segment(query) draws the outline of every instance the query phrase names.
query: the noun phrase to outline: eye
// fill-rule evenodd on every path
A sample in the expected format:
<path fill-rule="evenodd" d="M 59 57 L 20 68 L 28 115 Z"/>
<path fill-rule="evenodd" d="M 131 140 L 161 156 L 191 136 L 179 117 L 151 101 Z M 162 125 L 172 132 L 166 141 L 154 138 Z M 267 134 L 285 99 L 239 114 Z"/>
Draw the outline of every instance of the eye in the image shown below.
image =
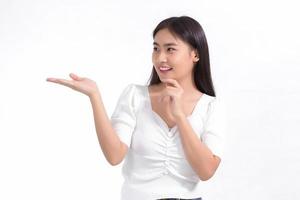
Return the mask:
<path fill-rule="evenodd" d="M 157 47 L 153 47 L 153 51 L 158 51 L 158 48 Z"/>
<path fill-rule="evenodd" d="M 166 49 L 169 51 L 175 51 L 177 49 L 171 48 Z"/>

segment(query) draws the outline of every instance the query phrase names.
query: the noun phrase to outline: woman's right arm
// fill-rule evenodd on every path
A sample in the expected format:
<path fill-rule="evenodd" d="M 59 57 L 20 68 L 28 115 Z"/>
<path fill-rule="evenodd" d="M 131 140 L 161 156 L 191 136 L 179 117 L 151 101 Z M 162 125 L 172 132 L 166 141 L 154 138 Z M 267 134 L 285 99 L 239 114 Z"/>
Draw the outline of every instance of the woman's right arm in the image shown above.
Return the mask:
<path fill-rule="evenodd" d="M 113 128 L 111 122 L 106 113 L 106 111 L 99 91 L 96 82 L 90 79 L 78 76 L 72 73 L 71 72 L 70 77 L 74 80 L 70 80 L 55 78 L 47 78 L 47 81 L 57 83 L 68 87 L 72 89 L 82 93 L 88 96 L 92 105 L 94 120 L 98 141 L 100 145 L 106 159 L 111 165 L 116 165 L 122 162 L 128 150 L 128 148 L 120 139 L 116 132 Z"/>
<path fill-rule="evenodd" d="M 90 101 L 92 105 L 95 126 L 99 143 L 107 161 L 112 165 L 116 165 L 122 162 L 127 152 L 128 148 L 119 138 L 112 126 L 111 122 L 106 113 L 101 96 L 99 92 L 96 93 L 90 96 Z"/>

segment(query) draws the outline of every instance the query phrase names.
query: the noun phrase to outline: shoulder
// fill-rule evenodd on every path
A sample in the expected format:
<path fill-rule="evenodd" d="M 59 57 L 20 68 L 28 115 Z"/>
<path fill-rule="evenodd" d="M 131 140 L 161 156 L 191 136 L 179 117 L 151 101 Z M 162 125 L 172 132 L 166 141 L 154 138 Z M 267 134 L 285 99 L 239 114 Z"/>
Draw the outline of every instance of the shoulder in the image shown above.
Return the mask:
<path fill-rule="evenodd" d="M 207 110 L 206 110 L 208 115 L 221 115 L 223 116 L 227 114 L 226 106 L 227 108 L 226 103 L 223 98 L 222 96 L 216 96 L 218 97 L 207 95 L 206 96 L 206 102 Z"/>
<path fill-rule="evenodd" d="M 215 96 L 211 96 L 207 94 L 205 94 L 205 101 L 208 107 L 215 106 L 216 104 L 220 104 L 221 101 L 222 103 L 222 97 L 218 96 L 217 97 Z"/>
<path fill-rule="evenodd" d="M 125 85 L 122 92 L 120 96 L 120 100 L 127 103 L 131 104 L 135 109 L 140 105 L 140 102 L 144 99 L 145 95 L 145 94 L 147 87 L 146 85 L 142 85 L 133 83 L 128 83 L 130 84 Z"/>
<path fill-rule="evenodd" d="M 130 93 L 132 97 L 133 96 L 138 97 L 142 95 L 144 95 L 145 91 L 146 91 L 147 87 L 146 85 L 137 84 L 133 83 L 129 83 L 131 84 L 128 84 L 124 87 L 123 92 L 124 93 Z"/>
<path fill-rule="evenodd" d="M 220 99 L 214 96 L 211 96 L 205 93 L 203 93 L 201 99 L 202 97 L 202 109 L 209 109 L 209 107 L 213 106 L 216 102 L 217 101 Z"/>

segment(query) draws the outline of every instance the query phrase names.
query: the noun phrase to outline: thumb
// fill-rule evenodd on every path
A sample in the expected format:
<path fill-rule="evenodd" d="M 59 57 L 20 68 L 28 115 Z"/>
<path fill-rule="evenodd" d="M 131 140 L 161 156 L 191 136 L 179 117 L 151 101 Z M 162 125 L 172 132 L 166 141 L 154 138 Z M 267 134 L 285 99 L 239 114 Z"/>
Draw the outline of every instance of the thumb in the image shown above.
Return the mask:
<path fill-rule="evenodd" d="M 70 73 L 69 76 L 73 79 L 78 81 L 82 80 L 82 78 L 73 73 Z"/>

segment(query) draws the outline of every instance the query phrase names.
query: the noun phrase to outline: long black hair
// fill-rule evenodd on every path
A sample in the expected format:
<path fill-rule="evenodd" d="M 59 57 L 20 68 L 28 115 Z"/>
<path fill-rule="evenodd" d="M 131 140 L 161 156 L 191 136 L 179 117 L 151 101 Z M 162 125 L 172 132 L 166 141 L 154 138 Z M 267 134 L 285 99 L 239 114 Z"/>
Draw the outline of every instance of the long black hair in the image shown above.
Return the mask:
<path fill-rule="evenodd" d="M 198 90 L 201 92 L 215 97 L 215 93 L 211 75 L 210 65 L 209 54 L 208 46 L 205 34 L 201 26 L 197 21 L 190 17 L 186 16 L 179 17 L 171 17 L 164 20 L 159 23 L 153 32 L 153 39 L 159 30 L 167 28 L 171 33 L 176 35 L 182 40 L 190 45 L 193 49 L 197 50 L 197 53 L 199 57 L 199 61 L 195 65 L 193 69 L 193 73 L 194 81 Z M 148 83 L 150 79 L 150 85 L 157 84 L 161 82 L 157 73 L 153 65 L 151 76 L 148 81 Z"/>

